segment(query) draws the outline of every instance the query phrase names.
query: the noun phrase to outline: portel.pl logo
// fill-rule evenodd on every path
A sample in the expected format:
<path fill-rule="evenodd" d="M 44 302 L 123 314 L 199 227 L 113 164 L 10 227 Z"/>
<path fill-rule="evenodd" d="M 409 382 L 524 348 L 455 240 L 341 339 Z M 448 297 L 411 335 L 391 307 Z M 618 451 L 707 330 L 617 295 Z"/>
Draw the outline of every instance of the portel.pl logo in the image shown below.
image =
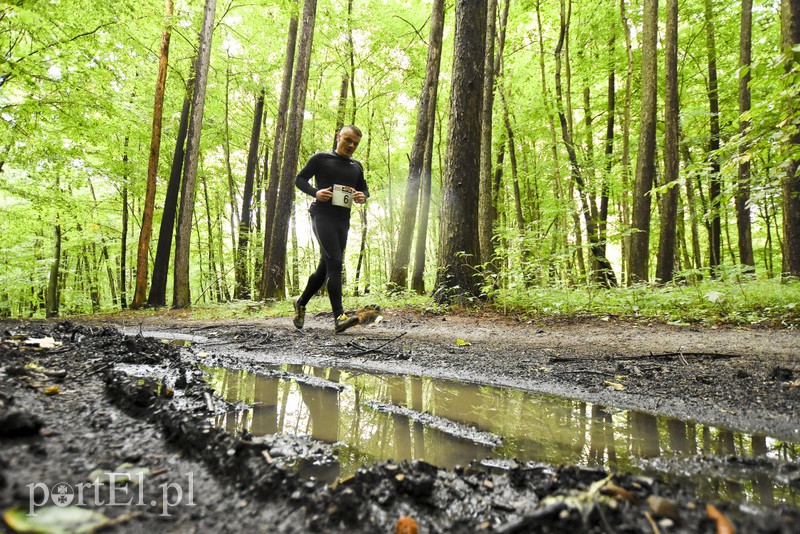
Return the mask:
<path fill-rule="evenodd" d="M 57 483 L 50 487 L 40 482 L 28 484 L 29 494 L 29 509 L 28 516 L 36 516 L 36 509 L 51 504 L 59 507 L 76 506 L 87 506 L 88 497 L 93 497 L 90 503 L 94 506 L 148 506 L 161 508 L 160 516 L 170 516 L 170 508 L 180 505 L 187 506 L 195 506 L 193 498 L 193 473 L 187 473 L 186 492 L 180 482 L 167 482 L 159 485 L 161 499 L 146 501 L 144 494 L 144 473 L 118 473 L 106 473 L 106 477 L 89 482 L 72 485 L 62 482 Z M 108 501 L 101 496 L 101 489 L 104 485 L 108 487 Z M 138 489 L 134 494 L 133 489 Z"/>

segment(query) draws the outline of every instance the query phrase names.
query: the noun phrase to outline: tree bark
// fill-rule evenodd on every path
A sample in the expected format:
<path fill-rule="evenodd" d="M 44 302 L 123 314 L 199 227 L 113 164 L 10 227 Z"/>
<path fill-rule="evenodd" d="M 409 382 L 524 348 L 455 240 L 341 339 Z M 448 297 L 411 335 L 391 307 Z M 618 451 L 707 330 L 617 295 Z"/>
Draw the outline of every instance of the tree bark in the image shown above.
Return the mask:
<path fill-rule="evenodd" d="M 125 310 L 128 306 L 127 296 L 128 292 L 126 276 L 127 264 L 127 244 L 129 217 L 128 206 L 128 181 L 129 177 L 128 172 L 128 153 L 129 137 L 125 136 L 123 144 L 124 150 L 122 158 L 124 168 L 123 175 L 123 182 L 121 194 L 122 198 L 122 217 L 120 263 L 120 299 L 121 309 Z"/>
<path fill-rule="evenodd" d="M 620 0 L 620 11 L 622 26 L 624 31 L 626 55 L 625 95 L 623 109 L 621 170 L 622 178 L 621 210 L 622 227 L 627 229 L 630 225 L 631 219 L 629 197 L 631 174 L 630 136 L 633 66 L 632 34 L 630 22 L 627 16 L 625 8 L 625 0 Z M 630 279 L 628 261 L 630 252 L 631 238 L 629 234 L 622 237 L 622 255 L 623 266 L 622 271 L 624 280 Z"/>
<path fill-rule="evenodd" d="M 135 287 L 132 308 L 136 309 L 144 305 L 147 288 L 148 265 L 154 210 L 161 139 L 164 95 L 166 82 L 171 31 L 171 25 L 169 21 L 173 12 L 173 0 L 166 0 L 165 11 L 166 26 L 163 32 L 154 100 L 150 150 L 149 156 L 147 180 L 142 223 L 139 239 L 137 255 L 137 266 Z"/>
<path fill-rule="evenodd" d="M 752 240 L 750 201 L 750 163 L 749 144 L 746 140 L 750 129 L 750 120 L 739 120 L 740 145 L 739 152 L 738 181 L 735 202 L 737 217 L 739 260 L 745 271 L 754 274 L 755 270 L 755 264 Z M 751 110 L 750 72 L 751 66 L 752 32 L 752 0 L 742 0 L 741 24 L 740 29 L 739 66 L 740 70 L 739 81 L 739 109 L 740 117 Z"/>
<path fill-rule="evenodd" d="M 639 144 L 634 187 L 631 244 L 629 254 L 629 285 L 648 280 L 649 245 L 651 210 L 651 192 L 655 171 L 655 149 L 657 90 L 657 44 L 658 0 L 644 0 L 643 9 L 641 108 Z"/>
<path fill-rule="evenodd" d="M 708 91 L 710 114 L 710 134 L 708 151 L 709 177 L 710 227 L 709 237 L 710 253 L 709 263 L 712 277 L 715 277 L 722 260 L 721 255 L 721 220 L 720 216 L 722 187 L 718 153 L 720 146 L 719 102 L 715 34 L 715 27 L 713 9 L 713 0 L 705 0 L 705 15 L 708 59 Z"/>
<path fill-rule="evenodd" d="M 500 64 L 495 62 L 494 54 L 495 44 L 497 9 L 498 0 L 488 0 L 485 63 L 485 71 L 482 100 L 482 118 L 479 194 L 479 239 L 480 249 L 479 262 L 494 270 L 492 262 L 494 251 L 493 234 L 494 226 L 492 188 L 492 146 L 493 126 L 492 122 L 495 84 L 495 79 L 499 74 Z M 509 0 L 505 0 L 507 9 Z M 502 58 L 501 54 L 497 57 Z"/>
<path fill-rule="evenodd" d="M 563 46 L 568 34 L 568 21 L 565 17 L 563 0 L 562 0 L 561 9 L 561 28 L 559 41 L 555 50 L 556 66 L 555 73 L 556 103 L 561 129 L 562 138 L 569 157 L 572 177 L 578 188 L 579 195 L 590 247 L 596 268 L 594 275 L 594 280 L 609 287 L 617 286 L 616 279 L 610 263 L 603 253 L 600 242 L 596 219 L 597 207 L 588 199 L 589 191 L 577 158 L 571 127 L 563 107 L 563 99 L 561 77 L 561 57 Z M 580 220 L 576 224 L 576 233 L 580 236 Z"/>
<path fill-rule="evenodd" d="M 305 0 L 302 15 L 302 28 L 298 48 L 298 54 L 292 91 L 292 103 L 286 136 L 276 210 L 274 214 L 273 233 L 268 259 L 264 266 L 268 274 L 264 297 L 269 298 L 283 298 L 285 294 L 285 281 L 286 253 L 290 212 L 293 208 L 294 182 L 298 162 L 304 115 L 310 63 L 314 32 L 317 0 Z"/>
<path fill-rule="evenodd" d="M 62 245 L 62 231 L 60 223 L 53 226 L 53 259 L 50 267 L 49 274 L 46 297 L 46 317 L 57 317 L 59 314 L 59 283 Z"/>
<path fill-rule="evenodd" d="M 191 305 L 189 266 L 190 240 L 193 215 L 200 142 L 211 49 L 216 0 L 206 0 L 202 28 L 200 33 L 196 72 L 195 88 L 192 101 L 184 170 L 184 175 L 177 229 L 174 272 L 173 307 L 178 309 L 187 307 Z"/>
<path fill-rule="evenodd" d="M 417 234 L 411 286 L 414 291 L 419 294 L 425 294 L 424 274 L 426 259 L 426 251 L 431 197 L 432 163 L 435 127 L 429 128 L 425 145 L 422 175 L 421 180 L 422 182 Z M 429 102 L 429 114 L 436 115 L 436 97 Z"/>
<path fill-rule="evenodd" d="M 665 55 L 665 129 L 664 150 L 665 182 L 669 188 L 662 198 L 662 204 L 656 272 L 656 280 L 663 284 L 671 282 L 673 278 L 676 250 L 677 211 L 679 191 L 679 150 L 678 143 L 679 121 L 678 80 L 678 53 L 677 49 L 678 29 L 678 9 L 677 0 L 666 0 L 666 33 L 664 41 Z"/>
<path fill-rule="evenodd" d="M 478 213 L 479 175 L 475 172 L 480 163 L 482 80 L 483 80 L 487 7 L 485 0 L 457 0 L 455 15 L 456 22 L 450 111 L 447 148 L 442 188 L 442 200 L 436 298 L 439 302 L 468 299 L 479 294 L 479 281 L 476 277 L 475 267 L 479 252 L 477 217 Z"/>
<path fill-rule="evenodd" d="M 228 63 L 226 71 L 225 96 L 224 108 L 225 112 L 224 125 L 224 139 L 223 143 L 229 198 L 230 217 L 229 221 L 230 225 L 230 234 L 232 242 L 232 250 L 237 250 L 235 238 L 236 236 L 236 221 L 241 221 L 236 197 L 237 195 L 237 189 L 233 175 L 231 160 L 230 123 L 230 82 L 232 74 L 230 64 L 230 55 L 228 52 Z"/>
<path fill-rule="evenodd" d="M 260 139 L 261 127 L 264 104 L 264 91 L 262 90 L 256 100 L 253 124 L 250 141 L 244 186 L 237 252 L 235 260 L 235 280 L 234 299 L 249 299 L 251 295 L 248 268 L 249 237 L 251 232 L 251 208 L 256 170 L 258 163 L 258 147 Z"/>
<path fill-rule="evenodd" d="M 782 182 L 784 246 L 783 261 L 783 277 L 800 277 L 800 158 L 797 151 L 800 146 L 800 91 L 796 85 L 791 88 L 792 94 L 786 101 L 789 120 L 786 121 L 789 135 L 789 147 L 792 151 Z M 800 41 L 800 6 L 796 0 L 783 0 L 781 12 L 782 48 L 786 58 L 786 70 L 797 70 L 800 63 L 800 54 L 796 48 Z"/>
<path fill-rule="evenodd" d="M 432 8 L 426 73 L 418 105 L 416 128 L 409 164 L 409 174 L 396 250 L 393 258 L 390 276 L 390 289 L 405 290 L 408 282 L 408 267 L 417 214 L 426 148 L 429 131 L 434 129 L 435 113 L 431 114 L 431 103 L 436 101 L 441 60 L 444 19 L 444 0 L 434 0 Z"/>
<path fill-rule="evenodd" d="M 194 60 L 187 84 L 179 122 L 178 132 L 164 204 L 150 290 L 148 297 L 148 305 L 154 307 L 166 306 L 166 292 L 169 268 L 181 181 L 192 96 L 194 89 Z"/>
<path fill-rule="evenodd" d="M 273 232 L 279 185 L 283 164 L 284 151 L 286 136 L 286 123 L 291 92 L 294 62 L 296 49 L 299 17 L 294 13 L 290 20 L 283 70 L 281 94 L 278 106 L 275 130 L 275 136 L 272 149 L 272 157 L 269 168 L 269 175 L 266 193 L 265 226 L 261 280 L 259 286 L 261 299 L 266 299 L 269 276 L 269 256 L 272 248 Z M 297 7 L 297 0 L 293 3 Z"/>
<path fill-rule="evenodd" d="M 539 35 L 539 60 L 543 97 L 548 109 L 547 114 L 553 160 L 554 192 L 557 205 L 562 207 L 565 197 L 560 169 L 557 135 L 554 116 L 550 109 L 549 100 L 550 98 L 546 80 L 545 55 L 541 17 L 541 0 L 537 0 L 536 5 L 537 27 L 540 28 Z M 560 209 L 556 215 L 554 226 L 553 257 L 557 254 L 558 247 L 562 245 L 564 254 L 568 254 L 568 235 L 566 213 Z"/>

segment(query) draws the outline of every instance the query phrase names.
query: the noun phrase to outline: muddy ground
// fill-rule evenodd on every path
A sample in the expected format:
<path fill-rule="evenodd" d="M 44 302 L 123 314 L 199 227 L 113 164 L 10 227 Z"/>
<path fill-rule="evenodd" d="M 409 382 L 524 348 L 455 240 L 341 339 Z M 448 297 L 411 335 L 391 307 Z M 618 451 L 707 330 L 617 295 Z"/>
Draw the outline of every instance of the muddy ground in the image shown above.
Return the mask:
<path fill-rule="evenodd" d="M 500 472 L 466 466 L 446 471 L 421 462 L 368 465 L 352 477 L 332 484 L 300 478 L 286 461 L 278 461 L 268 453 L 278 448 L 288 457 L 327 458 L 331 447 L 305 438 L 236 436 L 210 426 L 209 411 L 229 409 L 221 399 L 212 399 L 196 364 L 199 352 L 221 365 L 256 369 L 271 363 L 296 363 L 463 380 L 483 384 L 512 386 L 620 408 L 637 409 L 800 442 L 800 334 L 792 328 L 744 328 L 647 324 L 607 318 L 536 322 L 483 313 L 431 316 L 402 310 L 381 312 L 381 320 L 334 336 L 328 314 L 310 315 L 302 334 L 292 327 L 290 318 L 212 321 L 193 321 L 190 312 L 145 313 L 75 321 L 0 322 L 0 501 L 6 525 L 51 517 L 61 525 L 71 518 L 65 510 L 103 515 L 75 518 L 81 525 L 93 521 L 116 532 L 357 532 L 394 532 L 400 516 L 414 517 L 421 532 L 722 532 L 729 520 L 738 532 L 800 532 L 800 511 L 784 504 L 769 508 L 703 502 L 679 482 L 578 467 L 519 464 Z M 121 371 L 125 364 L 150 364 L 168 370 L 165 381 L 135 378 Z M 800 491 L 800 466 L 793 462 L 777 466 L 795 490 Z M 203 338 L 190 346 L 163 342 L 189 335 Z M 78 507 L 53 506 L 68 496 Z M 708 461 L 737 462 L 736 457 Z"/>

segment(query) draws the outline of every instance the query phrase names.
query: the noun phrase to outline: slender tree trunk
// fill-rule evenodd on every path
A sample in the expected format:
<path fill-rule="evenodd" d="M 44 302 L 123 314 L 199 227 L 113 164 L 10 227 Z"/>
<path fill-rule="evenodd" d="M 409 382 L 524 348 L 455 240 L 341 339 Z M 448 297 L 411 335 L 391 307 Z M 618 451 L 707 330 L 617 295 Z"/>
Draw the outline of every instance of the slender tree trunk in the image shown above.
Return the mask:
<path fill-rule="evenodd" d="M 477 217 L 478 217 L 479 177 L 475 172 L 480 166 L 482 81 L 484 73 L 484 62 L 487 6 L 485 0 L 457 0 L 455 15 L 456 22 L 450 112 L 446 161 L 442 187 L 442 204 L 440 221 L 440 240 L 439 267 L 437 277 L 437 300 L 443 302 L 455 297 L 459 300 L 479 295 L 479 282 L 474 275 L 479 252 Z"/>
<path fill-rule="evenodd" d="M 166 0 L 165 11 L 165 17 L 167 24 L 163 32 L 154 100 L 150 150 L 149 156 L 147 180 L 142 223 L 138 245 L 136 279 L 132 308 L 136 309 L 144 305 L 147 288 L 148 266 L 155 200 L 161 139 L 164 95 L 166 82 L 171 31 L 170 19 L 173 12 L 173 0 Z"/>
<path fill-rule="evenodd" d="M 258 147 L 260 138 L 262 118 L 264 105 L 264 91 L 262 90 L 256 100 L 245 178 L 244 189 L 243 193 L 238 245 L 235 261 L 235 280 L 234 299 L 250 299 L 250 285 L 248 269 L 249 245 L 249 239 L 251 231 L 251 208 L 256 170 L 258 163 Z"/>
<path fill-rule="evenodd" d="M 191 227 L 193 216 L 199 151 L 210 57 L 216 0 L 206 0 L 196 67 L 196 79 L 192 102 L 184 170 L 184 175 L 177 229 L 174 272 L 173 301 L 173 308 L 184 308 L 191 305 L 189 266 Z"/>
<path fill-rule="evenodd" d="M 625 94 L 623 110 L 622 141 L 622 159 L 621 163 L 622 179 L 621 209 L 622 227 L 626 228 L 630 227 L 631 219 L 629 196 L 631 177 L 630 134 L 633 67 L 632 31 L 630 22 L 626 14 L 625 5 L 625 0 L 620 0 L 620 8 L 621 20 L 625 37 L 626 59 Z M 630 280 L 630 268 L 628 264 L 628 259 L 630 252 L 631 238 L 629 234 L 622 238 L 623 279 Z"/>
<path fill-rule="evenodd" d="M 699 230 L 696 203 L 693 185 L 691 180 L 686 180 L 687 206 L 689 210 L 691 229 L 693 263 L 692 267 L 698 271 L 702 269 L 702 258 L 699 235 Z"/>
<path fill-rule="evenodd" d="M 790 88 L 791 93 L 786 100 L 788 115 L 787 125 L 789 146 L 787 149 L 792 151 L 782 180 L 783 222 L 784 239 L 783 256 L 783 277 L 800 277 L 800 158 L 798 154 L 800 147 L 800 90 L 796 84 Z M 800 7 L 797 0 L 783 0 L 781 9 L 782 49 L 786 57 L 786 70 L 796 72 L 800 64 L 800 52 L 796 49 L 800 41 Z"/>
<path fill-rule="evenodd" d="M 285 294 L 286 247 L 288 235 L 288 224 L 290 212 L 293 208 L 294 188 L 294 180 L 297 169 L 305 108 L 305 104 L 316 14 L 317 0 L 305 0 L 302 17 L 302 29 L 298 49 L 298 54 L 292 91 L 292 103 L 286 136 L 277 202 L 272 229 L 273 233 L 268 259 L 264 264 L 268 274 L 264 297 L 269 298 L 283 298 Z"/>
<path fill-rule="evenodd" d="M 488 0 L 485 61 L 484 72 L 482 103 L 482 118 L 479 191 L 479 238 L 480 248 L 479 263 L 484 265 L 491 266 L 494 252 L 493 237 L 493 225 L 494 221 L 492 211 L 493 206 L 492 191 L 492 124 L 495 83 L 495 79 L 499 74 L 499 65 L 495 63 L 494 57 L 497 10 L 497 0 Z M 510 1 L 506 0 L 506 7 Z"/>
<path fill-rule="evenodd" d="M 521 194 L 518 177 L 518 170 L 516 154 L 516 145 L 508 108 L 505 96 L 505 90 L 501 85 L 500 92 L 503 114 L 503 121 L 505 128 L 508 151 L 511 168 L 511 174 L 515 214 L 517 227 L 520 236 L 523 236 L 525 232 L 525 222 L 522 211 L 522 203 Z"/>
<path fill-rule="evenodd" d="M 664 42 L 665 54 L 665 129 L 664 150 L 665 182 L 669 188 L 662 198 L 662 204 L 659 243 L 656 272 L 656 280 L 663 284 L 672 282 L 676 255 L 676 243 L 677 211 L 679 191 L 679 156 L 678 137 L 679 133 L 678 62 L 677 40 L 678 36 L 678 9 L 677 0 L 666 0 L 666 34 Z"/>
<path fill-rule="evenodd" d="M 179 123 L 178 132 L 164 204 L 150 290 L 148 297 L 148 305 L 154 307 L 166 306 L 166 291 L 169 271 L 169 267 L 180 189 L 192 95 L 194 90 L 194 66 L 192 66 L 184 97 Z"/>
<path fill-rule="evenodd" d="M 744 267 L 745 272 L 755 273 L 755 264 L 752 240 L 750 202 L 750 165 L 749 144 L 746 140 L 750 130 L 750 119 L 740 119 L 739 124 L 740 141 L 738 173 L 738 182 L 735 200 L 737 220 L 739 255 L 739 261 Z M 752 0 L 742 0 L 741 16 L 739 58 L 739 109 L 740 117 L 749 112 L 751 108 L 750 78 L 752 39 Z"/>
<path fill-rule="evenodd" d="M 276 121 L 275 134 L 272 150 L 272 157 L 269 169 L 269 176 L 266 194 L 265 222 L 263 256 L 260 285 L 259 285 L 261 299 L 267 298 L 267 290 L 269 278 L 269 255 L 272 248 L 273 231 L 279 186 L 282 169 L 286 136 L 286 125 L 291 92 L 299 19 L 297 15 L 293 15 L 290 20 L 284 61 L 281 91 Z M 293 3 L 297 6 L 297 0 Z"/>
<path fill-rule="evenodd" d="M 355 288 L 354 292 L 357 297 L 360 293 L 360 283 L 362 279 L 362 270 L 364 273 L 364 278 L 366 281 L 364 285 L 364 293 L 369 293 L 369 280 L 368 276 L 369 268 L 369 262 L 367 258 L 368 251 L 367 244 L 367 213 L 366 206 L 362 206 L 359 211 L 359 215 L 361 226 L 361 231 L 359 251 L 355 276 Z M 364 160 L 366 164 L 365 170 L 365 174 L 370 173 L 369 164 L 372 145 L 372 136 L 367 136 L 366 154 Z M 368 130 L 371 130 L 375 112 L 374 107 L 371 107 L 368 124 Z"/>
<path fill-rule="evenodd" d="M 62 232 L 60 223 L 53 226 L 53 259 L 50 267 L 49 274 L 46 297 L 46 317 L 57 317 L 59 314 L 59 285 L 62 242 Z"/>
<path fill-rule="evenodd" d="M 709 174 L 710 230 L 709 236 L 711 277 L 715 277 L 722 260 L 721 255 L 721 221 L 720 217 L 721 187 L 721 178 L 718 151 L 720 147 L 719 103 L 715 35 L 715 26 L 713 8 L 713 0 L 705 0 L 705 14 L 708 61 L 708 92 L 710 112 L 710 135 L 708 152 Z"/>
<path fill-rule="evenodd" d="M 639 142 L 634 189 L 631 244 L 629 254 L 629 285 L 639 282 L 646 282 L 648 278 L 649 245 L 651 210 L 651 191 L 655 174 L 655 149 L 657 90 L 657 46 L 658 0 L 644 0 L 643 7 L 642 64 L 642 98 Z"/>
<path fill-rule="evenodd" d="M 444 19 L 444 0 L 434 0 L 432 8 L 427 63 L 425 77 L 418 105 L 416 127 L 409 165 L 409 173 L 398 239 L 390 274 L 390 287 L 396 289 L 406 289 L 408 280 L 408 267 L 417 214 L 426 148 L 429 131 L 434 130 L 435 114 L 430 113 L 431 103 L 436 101 L 441 60 Z"/>
<path fill-rule="evenodd" d="M 615 67 L 613 63 L 609 72 L 608 82 L 607 111 L 607 119 L 605 145 L 605 171 L 603 177 L 599 217 L 599 237 L 600 241 L 599 245 L 604 257 L 606 255 L 608 210 L 609 202 L 611 173 L 613 166 L 614 142 L 614 137 L 616 105 L 616 90 Z M 609 43 L 610 53 L 614 58 L 615 40 L 613 36 Z"/>
<path fill-rule="evenodd" d="M 554 116 L 550 109 L 549 102 L 550 98 L 546 79 L 545 56 L 540 7 L 541 0 L 537 0 L 536 5 L 537 26 L 540 30 L 539 34 L 540 70 L 543 96 L 548 108 L 548 124 L 550 133 L 553 162 L 554 192 L 557 205 L 562 206 L 565 195 L 563 187 L 559 159 L 557 135 Z M 568 235 L 566 215 L 562 209 L 556 214 L 554 238 L 554 255 L 560 243 L 566 255 L 568 248 Z"/>
<path fill-rule="evenodd" d="M 230 57 L 228 53 L 228 65 L 226 71 L 225 103 L 224 108 L 225 112 L 224 127 L 224 144 L 223 142 L 229 196 L 230 218 L 230 232 L 232 243 L 232 250 L 237 250 L 235 238 L 236 236 L 236 221 L 241 221 L 236 197 L 237 195 L 237 187 L 234 180 L 231 161 L 230 120 L 230 82 L 231 78 Z"/>
<path fill-rule="evenodd" d="M 411 287 L 417 294 L 425 294 L 424 274 L 426 259 L 426 253 L 431 195 L 432 169 L 433 148 L 435 129 L 433 125 L 428 131 L 425 146 L 421 180 L 422 180 L 417 237 L 416 241 L 414 265 Z M 430 101 L 428 112 L 432 115 L 436 115 L 436 97 Z"/>
<path fill-rule="evenodd" d="M 127 264 L 127 243 L 129 218 L 128 205 L 128 181 L 129 177 L 128 170 L 128 152 L 129 138 L 126 136 L 123 143 L 124 151 L 122 159 L 124 170 L 123 183 L 121 195 L 122 197 L 122 216 L 120 266 L 120 289 L 121 307 L 124 311 L 128 306 L 127 298 L 128 292 L 126 276 Z"/>
<path fill-rule="evenodd" d="M 578 161 L 571 128 L 563 107 L 563 97 L 561 77 L 561 56 L 564 44 L 568 34 L 568 21 L 565 16 L 563 0 L 561 4 L 561 28 L 559 40 L 555 50 L 556 66 L 555 71 L 556 105 L 560 123 L 562 138 L 570 160 L 570 166 L 573 182 L 577 185 L 581 203 L 581 210 L 583 214 L 593 259 L 597 267 L 595 274 L 595 281 L 602 283 L 608 287 L 615 286 L 616 282 L 612 267 L 603 253 L 600 245 L 596 220 L 597 209 L 589 200 L 589 191 Z M 576 235 L 580 236 L 580 221 L 576 212 Z M 582 254 L 579 258 L 579 265 L 582 264 Z"/>

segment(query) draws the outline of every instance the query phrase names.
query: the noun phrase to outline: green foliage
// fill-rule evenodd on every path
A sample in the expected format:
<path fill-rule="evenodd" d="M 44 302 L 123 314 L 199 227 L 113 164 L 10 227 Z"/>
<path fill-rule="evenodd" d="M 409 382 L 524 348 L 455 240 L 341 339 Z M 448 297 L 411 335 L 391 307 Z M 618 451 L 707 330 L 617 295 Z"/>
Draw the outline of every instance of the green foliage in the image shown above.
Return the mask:
<path fill-rule="evenodd" d="M 491 302 L 493 306 L 508 313 L 532 319 L 570 319 L 589 316 L 603 319 L 617 318 L 641 321 L 654 321 L 677 325 L 700 324 L 758 325 L 783 327 L 794 329 L 800 327 L 800 281 L 781 282 L 777 280 L 751 280 L 739 282 L 704 281 L 695 285 L 673 284 L 663 287 L 641 284 L 625 288 L 605 289 L 589 286 L 567 288 L 539 287 L 526 290 L 498 291 Z"/>
<path fill-rule="evenodd" d="M 0 315 L 39 315 L 53 257 L 53 227 L 63 228 L 61 298 L 65 314 L 119 310 L 122 289 L 130 296 L 147 172 L 154 90 L 162 32 L 168 21 L 172 30 L 154 224 L 159 224 L 186 84 L 195 51 L 203 2 L 178 2 L 171 20 L 165 21 L 161 0 L 101 2 L 77 0 L 70 2 L 20 2 L 0 6 L 0 173 Z M 497 257 L 483 268 L 492 305 L 537 317 L 609 314 L 680 322 L 717 321 L 740 323 L 793 321 L 794 285 L 767 281 L 733 284 L 737 272 L 719 272 L 724 282 L 662 288 L 640 287 L 607 291 L 581 286 L 592 275 L 579 267 L 591 264 L 577 196 L 560 131 L 553 137 L 555 49 L 560 33 L 559 2 L 511 1 L 499 88 L 503 88 L 511 132 L 506 129 L 502 99 L 495 98 L 493 162 L 505 155 L 497 169 Z M 408 306 L 434 314 L 450 309 L 417 295 L 383 295 L 400 220 L 419 95 L 427 59 L 430 3 L 405 0 L 355 0 L 350 15 L 347 2 L 319 3 L 300 159 L 332 146 L 342 75 L 355 69 L 345 117 L 366 132 L 357 156 L 364 164 L 372 194 L 364 226 L 354 214 L 346 263 L 348 290 L 354 289 L 362 229 L 367 237 L 357 286 L 371 293 L 345 302 L 350 309 L 372 303 L 387 307 Z M 199 315 L 242 317 L 290 314 L 289 303 L 223 303 L 230 295 L 236 235 L 255 98 L 265 90 L 265 117 L 259 161 L 270 158 L 290 15 L 303 4 L 287 0 L 218 4 L 205 111 L 191 256 L 192 296 Z M 780 19 L 775 1 L 755 1 L 753 23 L 752 110 L 741 118 L 751 120 L 750 128 L 740 136 L 737 98 L 740 4 L 714 2 L 720 104 L 722 183 L 723 264 L 738 263 L 734 205 L 739 161 L 751 162 L 753 238 L 759 278 L 780 274 L 782 248 L 780 182 L 784 162 L 797 155 L 786 103 L 797 97 L 798 71 L 787 69 L 779 47 Z M 624 2 L 632 33 L 631 94 L 626 94 L 624 79 L 629 68 L 619 3 L 573 4 L 563 71 L 575 147 L 587 195 L 609 192 L 607 254 L 622 283 L 631 182 L 621 154 L 624 101 L 631 98 L 630 158 L 636 162 L 641 56 L 637 37 L 641 28 L 639 3 Z M 708 265 L 707 225 L 713 213 L 708 203 L 709 140 L 708 73 L 703 1 L 692 0 L 680 3 L 681 178 L 673 184 L 657 183 L 654 198 L 673 185 L 682 192 L 685 253 L 695 224 L 702 266 Z M 439 178 L 444 164 L 452 58 L 453 3 L 448 1 L 433 156 L 433 188 L 425 279 L 428 289 L 435 278 Z M 318 251 L 309 228 L 306 197 L 298 193 L 295 212 L 298 243 L 289 256 L 297 261 L 297 274 L 290 270 L 291 285 L 300 286 L 315 267 Z M 608 74 L 613 68 L 616 78 L 614 153 L 604 156 Z M 252 237 L 251 273 L 256 276 L 264 235 L 257 228 Z M 508 133 L 514 134 L 518 189 L 513 183 Z M 654 201 L 651 245 L 655 255 L 658 209 Z M 693 274 L 683 253 L 679 259 L 684 279 Z M 126 249 L 122 248 L 124 212 L 129 216 Z M 310 305 L 326 311 L 326 299 L 319 298 Z M 99 288 L 99 304 L 90 298 L 92 286 Z M 685 197 L 688 185 L 695 194 L 694 202 Z"/>

